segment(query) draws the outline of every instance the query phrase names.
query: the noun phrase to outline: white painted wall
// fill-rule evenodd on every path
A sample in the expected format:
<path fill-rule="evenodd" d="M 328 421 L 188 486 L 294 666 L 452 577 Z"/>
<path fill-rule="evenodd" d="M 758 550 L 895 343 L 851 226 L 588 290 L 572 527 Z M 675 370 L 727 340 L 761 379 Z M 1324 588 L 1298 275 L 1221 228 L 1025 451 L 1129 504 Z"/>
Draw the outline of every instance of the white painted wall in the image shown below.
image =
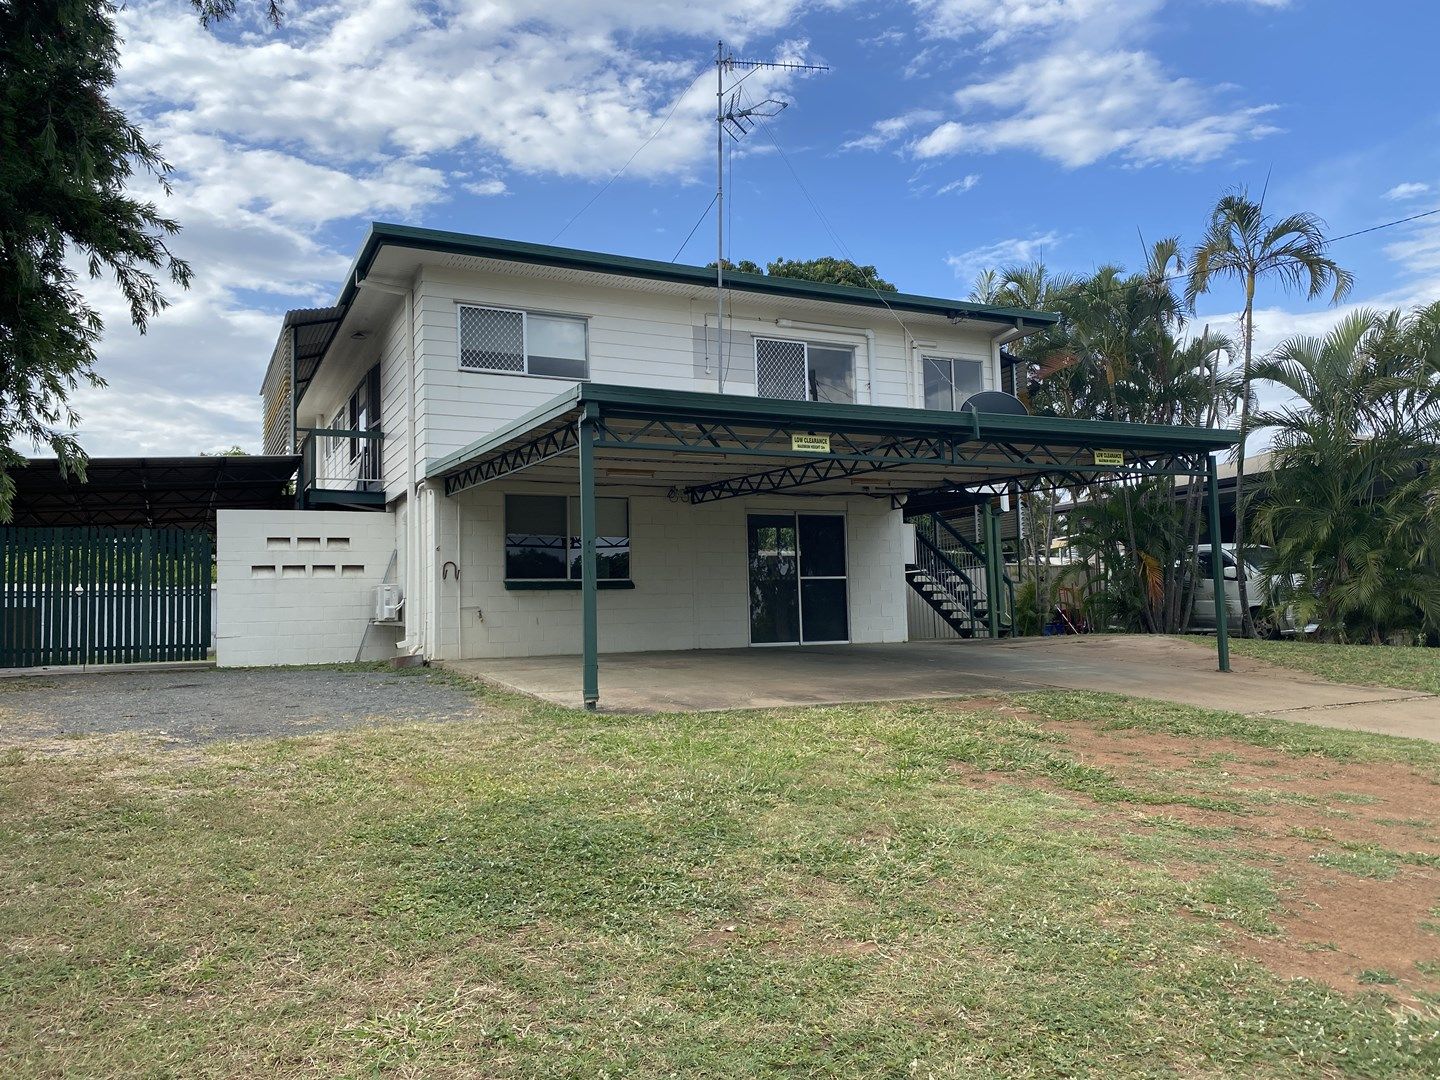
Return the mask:
<path fill-rule="evenodd" d="M 416 334 L 421 357 L 417 425 L 421 459 L 435 460 L 469 444 L 571 388 L 572 380 L 459 370 L 458 358 L 458 304 L 469 303 L 587 317 L 590 381 L 668 390 L 718 392 L 718 363 L 696 364 L 696 334 L 715 334 L 711 300 L 531 276 L 474 273 L 430 265 L 422 272 L 417 287 Z M 855 348 L 858 402 L 897 407 L 921 407 L 924 399 L 919 354 L 959 357 L 984 363 L 986 389 L 999 388 L 998 351 L 992 336 L 1003 328 L 989 323 L 941 325 L 902 314 L 914 336 L 909 338 L 896 317 L 884 309 L 823 305 L 810 314 L 741 292 L 732 294 L 727 326 L 734 334 L 725 393 L 755 395 L 753 336 L 827 342 Z M 875 335 L 874 370 L 867 375 L 865 336 L 838 327 L 871 328 Z M 838 326 L 832 331 L 779 327 L 779 319 Z M 924 348 L 912 348 L 913 341 L 928 343 Z"/>
<path fill-rule="evenodd" d="M 287 564 L 254 549 L 256 534 L 237 533 L 230 547 L 233 600 L 226 596 L 230 648 L 221 640 L 222 663 L 291 663 L 352 659 L 369 612 L 369 585 L 379 582 L 393 550 L 398 556 L 396 580 L 406 585 L 407 645 L 435 658 L 579 651 L 577 593 L 506 592 L 500 584 L 503 559 L 498 488 L 449 500 L 429 486 L 406 508 L 407 463 L 417 468 L 471 443 L 574 386 L 565 380 L 459 370 L 457 304 L 472 303 L 587 316 L 590 377 L 595 382 L 707 393 L 720 389 L 711 298 L 618 285 L 602 287 L 557 270 L 555 277 L 472 271 L 431 263 L 414 278 L 414 337 L 402 302 L 395 301 L 362 344 L 344 340 L 345 358 L 332 357 L 307 398 L 302 424 L 326 424 L 373 362 L 380 361 L 386 493 L 400 521 L 381 529 L 384 560 L 367 559 L 363 613 L 307 621 L 313 632 L 274 635 L 263 648 L 253 627 L 277 625 L 267 607 L 304 609 L 294 577 L 254 578 L 250 567 Z M 605 650 L 737 646 L 749 643 L 743 520 L 746 507 L 819 508 L 820 500 L 736 500 L 704 507 L 677 507 L 651 496 L 636 496 L 631 508 L 637 590 L 601 593 L 601 645 Z M 923 405 L 921 353 L 983 361 L 987 389 L 1000 386 L 993 323 L 948 324 L 861 306 L 788 306 L 737 291 L 730 296 L 728 393 L 753 396 L 755 335 L 844 344 L 856 350 L 857 401 L 905 408 Z M 828 500 L 850 512 L 852 638 L 858 642 L 906 639 L 904 563 L 898 545 L 899 516 L 872 499 Z M 414 462 L 406 462 L 411 345 L 416 355 L 416 450 Z M 314 587 L 320 610 L 340 611 L 342 588 L 332 597 L 323 576 Z M 317 513 L 290 527 L 291 536 L 315 534 Z M 781 319 L 834 326 L 831 331 L 777 326 Z M 874 354 L 867 364 L 866 338 L 855 327 L 874 332 Z M 461 566 L 460 582 L 444 567 L 447 560 Z M 382 650 L 380 633 L 372 630 L 369 648 Z"/>
<path fill-rule="evenodd" d="M 267 511 L 221 510 L 217 512 L 217 600 L 224 615 L 217 634 L 217 661 L 220 666 L 255 666 L 346 662 L 394 656 L 398 629 L 371 626 L 374 588 L 383 581 L 397 545 L 393 514 L 332 511 Z"/>
<path fill-rule="evenodd" d="M 856 642 L 895 642 L 907 640 L 901 515 L 884 501 L 862 496 L 787 500 L 783 496 L 729 500 L 693 506 L 619 488 L 601 488 L 600 495 L 629 495 L 633 590 L 602 590 L 599 594 L 600 649 L 606 652 L 742 647 L 750 644 L 745 513 L 769 510 L 845 513 L 847 521 L 851 639 Z M 516 484 L 478 488 L 449 499 L 440 498 L 440 577 L 436 584 L 436 655 L 441 658 L 575 654 L 581 649 L 578 591 L 512 591 L 504 588 L 503 492 L 556 493 L 553 485 Z M 442 570 L 445 560 L 459 562 L 459 581 Z M 455 558 L 456 517 L 460 527 L 460 558 Z"/>

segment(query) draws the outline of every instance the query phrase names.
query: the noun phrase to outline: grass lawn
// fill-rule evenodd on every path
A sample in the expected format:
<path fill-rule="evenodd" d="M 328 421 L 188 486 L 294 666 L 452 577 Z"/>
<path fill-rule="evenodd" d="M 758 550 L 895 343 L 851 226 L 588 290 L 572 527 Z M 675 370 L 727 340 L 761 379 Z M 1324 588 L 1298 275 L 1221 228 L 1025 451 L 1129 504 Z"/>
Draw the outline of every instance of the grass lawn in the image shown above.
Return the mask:
<path fill-rule="evenodd" d="M 592 716 L 481 692 L 482 719 L 175 751 L 91 739 L 57 750 L 14 743 L 0 753 L 0 1075 L 96 1076 L 740 1077 L 1174 1076 L 1436 1076 L 1440 1062 L 1440 747 L 1094 695 L 1049 693 L 1007 699 L 649 717 Z"/>
<path fill-rule="evenodd" d="M 1329 680 L 1360 685 L 1383 686 L 1440 694 L 1440 649 L 1339 644 L 1284 640 L 1276 641 L 1243 639 L 1231 637 L 1231 648 L 1233 653 L 1316 675 Z"/>

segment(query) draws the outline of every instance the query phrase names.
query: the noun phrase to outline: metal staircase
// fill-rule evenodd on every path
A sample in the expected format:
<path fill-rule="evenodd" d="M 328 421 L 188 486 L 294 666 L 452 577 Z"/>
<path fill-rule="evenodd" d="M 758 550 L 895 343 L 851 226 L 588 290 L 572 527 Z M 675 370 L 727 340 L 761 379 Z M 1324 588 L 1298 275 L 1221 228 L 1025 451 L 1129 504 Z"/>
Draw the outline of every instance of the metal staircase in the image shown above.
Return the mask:
<path fill-rule="evenodd" d="M 906 565 L 906 582 L 935 613 L 962 638 L 992 636 L 990 603 L 991 579 L 998 577 L 996 592 L 999 604 L 992 627 L 996 636 L 1013 634 L 1014 586 L 999 559 L 993 565 L 984 552 L 936 514 L 914 519 L 916 530 L 915 562 Z"/>

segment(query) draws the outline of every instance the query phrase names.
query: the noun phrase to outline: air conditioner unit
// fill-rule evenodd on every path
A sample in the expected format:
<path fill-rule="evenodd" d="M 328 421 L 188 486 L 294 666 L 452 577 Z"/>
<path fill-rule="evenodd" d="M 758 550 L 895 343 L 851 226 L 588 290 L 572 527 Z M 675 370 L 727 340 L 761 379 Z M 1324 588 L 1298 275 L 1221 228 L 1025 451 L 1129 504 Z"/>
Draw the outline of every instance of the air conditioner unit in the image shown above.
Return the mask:
<path fill-rule="evenodd" d="M 377 623 L 400 623 L 403 606 L 403 591 L 399 584 L 380 584 L 375 587 L 373 621 Z"/>

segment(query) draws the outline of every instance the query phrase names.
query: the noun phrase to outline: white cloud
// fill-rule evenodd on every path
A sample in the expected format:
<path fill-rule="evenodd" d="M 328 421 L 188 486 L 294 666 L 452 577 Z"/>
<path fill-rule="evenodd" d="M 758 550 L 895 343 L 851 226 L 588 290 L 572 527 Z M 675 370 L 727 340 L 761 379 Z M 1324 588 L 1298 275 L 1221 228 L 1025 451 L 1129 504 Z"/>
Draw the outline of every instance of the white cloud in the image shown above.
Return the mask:
<path fill-rule="evenodd" d="M 699 61 L 656 60 L 625 43 L 625 33 L 739 34 L 782 27 L 802 5 L 797 1 L 773 3 L 750 0 L 707 10 L 669 0 L 594 4 L 578 0 L 494 2 L 431 16 L 411 0 L 383 0 L 326 23 L 317 11 L 270 38 L 258 34 L 238 40 L 208 34 L 166 2 L 127 9 L 119 15 L 125 40 L 122 104 L 138 104 L 174 129 L 219 134 L 234 140 L 283 147 L 314 159 L 343 163 L 471 150 L 519 170 L 587 177 L 611 173 L 661 121 L 672 103 L 703 67 Z M 713 106 L 707 87 L 697 86 L 680 103 L 674 123 L 631 167 L 637 176 L 685 173 L 709 145 L 703 118 Z M 790 81 L 788 73 L 766 71 L 749 80 L 756 94 Z"/>
<path fill-rule="evenodd" d="M 137 0 L 115 13 L 124 44 L 114 99 L 175 164 L 175 194 L 160 207 L 184 226 L 173 246 L 194 267 L 195 286 L 152 322 L 149 335 L 136 334 L 111 284 L 87 283 L 84 291 L 106 320 L 99 367 L 110 387 L 78 393 L 82 443 L 94 454 L 179 452 L 259 442 L 258 386 L 285 308 L 330 303 L 368 218 L 410 219 L 461 193 L 488 198 L 508 194 L 518 173 L 607 178 L 660 124 L 676 99 L 703 70 L 705 43 L 721 37 L 735 45 L 788 28 L 802 11 L 834 0 L 734 0 L 723 6 L 698 7 L 688 0 L 500 0 L 433 4 L 419 0 L 368 0 L 363 4 L 289 5 L 280 31 L 240 19 L 211 34 L 169 0 Z M 665 131 L 629 167 L 627 176 L 687 178 L 710 151 L 712 101 L 702 79 L 682 99 Z M 746 83 L 757 97 L 769 96 L 796 76 L 762 71 Z M 677 57 L 658 56 L 653 44 L 661 34 L 685 38 Z M 796 40 L 777 50 L 784 57 L 803 58 L 807 45 Z M 156 198 L 154 186 L 140 186 L 141 197 Z"/>
<path fill-rule="evenodd" d="M 871 130 L 865 135 L 843 143 L 841 149 L 877 149 L 892 143 L 917 127 L 935 123 L 944 115 L 936 110 L 920 109 L 893 117 L 883 119 L 873 124 Z"/>
<path fill-rule="evenodd" d="M 1163 5 L 1163 0 L 1051 0 L 911 0 L 933 35 L 946 38 L 984 37 L 983 47 L 993 48 L 1024 36 L 1079 30 L 1092 35 L 1109 35 L 1117 33 L 1151 15 Z"/>
<path fill-rule="evenodd" d="M 979 184 L 982 175 L 973 173 L 958 179 L 950 181 L 940 186 L 935 193 L 938 197 L 952 193 L 967 193 Z"/>
<path fill-rule="evenodd" d="M 1173 73 L 1143 46 L 1167 0 L 969 0 L 911 0 L 934 39 L 978 43 L 984 56 L 971 70 L 980 74 L 953 92 L 949 114 L 915 138 L 914 113 L 881 121 L 854 147 L 871 150 L 909 140 L 904 150 L 923 160 L 965 153 L 1032 152 L 1077 169 L 1114 156 L 1132 165 L 1210 161 L 1278 130 L 1263 118 L 1275 107 L 1230 102 L 1233 89 Z"/>
<path fill-rule="evenodd" d="M 1009 265 L 1026 263 L 1039 257 L 1047 250 L 1057 245 L 1063 239 L 1056 230 L 1029 237 L 1012 237 L 945 257 L 945 262 L 953 271 L 957 279 L 968 282 L 983 271 Z"/>
<path fill-rule="evenodd" d="M 860 44 L 871 47 L 884 47 L 898 45 L 904 42 L 907 37 L 906 32 L 897 28 L 892 28 L 883 31 L 871 37 L 860 40 Z"/>
<path fill-rule="evenodd" d="M 956 92 L 953 99 L 962 115 L 981 114 L 977 120 L 947 120 L 911 143 L 910 149 L 920 159 L 970 152 L 1027 150 L 1053 159 L 1070 168 L 1082 167 L 1115 154 L 1140 166 L 1165 161 L 1198 162 L 1216 158 L 1240 142 L 1261 137 L 1277 130 L 1262 120 L 1271 105 L 1213 111 L 1204 90 L 1190 79 L 1168 77 L 1154 58 L 1145 52 L 1126 51 L 1105 53 L 1055 53 L 1015 67 L 989 81 L 970 84 Z"/>
<path fill-rule="evenodd" d="M 1394 201 L 1403 201 L 1429 194 L 1432 189 L 1430 184 L 1418 182 L 1402 182 L 1385 192 L 1383 198 Z"/>

